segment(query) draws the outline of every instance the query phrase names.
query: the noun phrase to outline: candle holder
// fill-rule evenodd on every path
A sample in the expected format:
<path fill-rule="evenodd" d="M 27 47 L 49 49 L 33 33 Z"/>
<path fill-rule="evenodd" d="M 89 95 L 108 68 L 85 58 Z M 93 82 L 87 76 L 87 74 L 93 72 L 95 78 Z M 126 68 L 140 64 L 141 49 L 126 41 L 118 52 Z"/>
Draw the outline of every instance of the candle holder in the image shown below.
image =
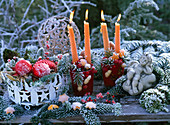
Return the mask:
<path fill-rule="evenodd" d="M 96 71 L 94 66 L 92 65 L 94 64 L 90 64 L 86 63 L 85 65 L 86 60 L 84 59 L 80 59 L 82 60 L 79 60 L 75 63 L 73 64 L 73 68 L 71 68 L 70 73 L 72 83 L 73 91 L 75 96 L 83 96 L 87 93 L 88 93 L 92 94 L 93 90 L 93 85 L 94 73 L 98 72 Z"/>
<path fill-rule="evenodd" d="M 124 67 L 126 66 L 124 62 L 123 63 L 123 58 L 117 55 L 121 55 L 119 54 L 115 55 L 114 53 L 112 57 L 111 55 L 108 59 L 108 57 L 104 57 L 102 60 L 101 65 L 102 69 L 102 73 L 104 82 L 104 85 L 107 87 L 111 87 L 115 86 L 115 81 L 124 74 Z"/>
<path fill-rule="evenodd" d="M 101 63 L 102 71 L 102 72 L 104 83 L 105 86 L 110 87 L 115 86 L 115 82 L 119 77 L 123 75 L 124 71 L 124 68 L 123 68 L 121 63 L 119 65 L 119 63 L 120 62 L 122 62 L 122 59 L 116 60 L 117 63 L 118 61 L 118 64 L 114 63 L 116 64 L 113 64 L 109 65 L 111 64 L 105 64 Z"/>
<path fill-rule="evenodd" d="M 83 82 L 83 85 L 79 86 L 74 81 L 74 73 L 76 72 L 71 70 L 70 73 L 72 83 L 73 91 L 75 96 L 83 96 L 87 93 L 90 93 L 90 96 L 93 92 L 93 83 L 94 79 L 93 81 L 94 75 L 94 73 L 92 73 L 92 70 L 85 72 L 87 71 L 79 72 L 80 73 L 84 75 L 82 82 Z M 91 72 L 88 74 L 92 77 L 91 78 L 87 84 L 84 84 L 85 80 L 89 77 L 85 74 L 87 74 L 87 72 Z"/>

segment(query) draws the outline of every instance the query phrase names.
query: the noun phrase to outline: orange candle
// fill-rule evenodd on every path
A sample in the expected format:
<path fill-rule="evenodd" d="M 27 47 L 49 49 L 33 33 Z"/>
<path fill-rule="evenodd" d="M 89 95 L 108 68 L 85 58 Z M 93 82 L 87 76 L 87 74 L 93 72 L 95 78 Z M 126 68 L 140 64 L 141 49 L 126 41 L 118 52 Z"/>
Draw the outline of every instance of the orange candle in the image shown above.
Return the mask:
<path fill-rule="evenodd" d="M 88 22 L 84 21 L 84 30 L 85 44 L 85 58 L 89 64 L 90 62 L 91 64 L 91 56 L 90 43 L 90 37 L 89 24 Z M 88 18 L 88 10 L 87 8 L 85 16 L 85 20 L 89 19 Z"/>
<path fill-rule="evenodd" d="M 75 40 L 74 31 L 72 26 L 68 25 L 69 35 L 70 42 L 72 55 L 72 60 L 74 64 L 76 61 L 78 61 L 78 57 L 76 44 Z M 70 17 L 70 23 L 71 25 L 73 18 L 74 12 L 75 11 L 71 12 Z"/>
<path fill-rule="evenodd" d="M 109 40 L 107 28 L 107 24 L 105 23 L 101 23 L 101 30 L 103 38 L 104 48 L 105 51 L 109 51 L 109 47 L 110 49 L 109 44 Z M 104 16 L 103 9 L 101 12 L 101 17 L 102 21 L 105 21 Z"/>
<path fill-rule="evenodd" d="M 121 15 L 120 13 L 116 23 L 115 24 L 115 52 L 118 53 L 120 52 L 120 24 L 118 23 L 119 19 L 120 21 Z"/>

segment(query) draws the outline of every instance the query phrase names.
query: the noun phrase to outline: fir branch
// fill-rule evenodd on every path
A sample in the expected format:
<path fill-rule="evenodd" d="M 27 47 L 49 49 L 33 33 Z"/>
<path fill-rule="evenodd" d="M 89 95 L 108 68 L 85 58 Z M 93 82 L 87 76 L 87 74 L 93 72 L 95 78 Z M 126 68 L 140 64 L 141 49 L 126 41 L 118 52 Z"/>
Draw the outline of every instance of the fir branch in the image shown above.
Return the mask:
<path fill-rule="evenodd" d="M 94 109 L 94 110 L 96 114 L 100 114 L 113 113 L 114 111 L 115 115 L 119 115 L 121 113 L 122 107 L 120 103 L 112 104 L 114 105 L 111 104 L 97 103 L 96 109 Z"/>
<path fill-rule="evenodd" d="M 84 77 L 83 79 L 84 75 L 83 72 L 73 72 L 73 75 L 74 83 L 80 86 L 84 85 L 83 84 Z"/>
<path fill-rule="evenodd" d="M 101 125 L 99 118 L 100 117 L 96 117 L 98 116 L 94 113 L 93 112 L 92 110 L 89 110 L 84 107 L 80 110 L 80 113 L 84 119 L 84 121 L 85 121 L 87 125 Z"/>

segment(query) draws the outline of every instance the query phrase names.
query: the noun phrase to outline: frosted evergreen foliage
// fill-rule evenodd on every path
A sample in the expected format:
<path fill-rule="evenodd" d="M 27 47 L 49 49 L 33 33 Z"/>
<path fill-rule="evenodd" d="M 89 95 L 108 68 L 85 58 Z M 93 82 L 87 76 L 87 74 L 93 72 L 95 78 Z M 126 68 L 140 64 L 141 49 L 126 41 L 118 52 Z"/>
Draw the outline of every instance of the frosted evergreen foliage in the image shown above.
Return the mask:
<path fill-rule="evenodd" d="M 112 105 L 110 104 L 98 103 L 96 108 L 95 111 L 97 114 L 113 113 L 115 113 L 116 116 L 120 115 L 122 108 L 122 107 L 120 103 L 117 103 Z"/>
<path fill-rule="evenodd" d="M 80 114 L 82 114 L 82 116 L 86 122 L 87 125 L 101 125 L 99 118 L 100 117 L 96 117 L 98 116 L 91 110 L 85 109 L 83 110 L 82 111 L 81 109 Z"/>
<path fill-rule="evenodd" d="M 70 56 L 67 52 L 67 54 L 64 54 L 62 58 L 59 62 L 58 66 L 58 70 L 60 74 L 60 75 L 65 74 L 69 74 L 70 69 L 71 65 L 71 61 Z"/>
<path fill-rule="evenodd" d="M 166 97 L 168 97 L 170 93 L 170 88 L 169 90 L 168 86 L 158 86 L 157 88 L 153 89 L 149 89 L 143 92 L 139 100 L 140 103 L 143 108 L 146 108 L 146 112 L 147 111 L 151 113 L 157 113 L 161 111 L 169 112 L 167 111 L 169 111 L 166 106 L 167 106 L 167 101 Z"/>
<path fill-rule="evenodd" d="M 40 108 L 36 115 L 33 116 L 31 120 L 35 123 L 42 122 L 44 122 L 40 120 L 47 119 L 56 119 L 69 117 L 73 117 L 78 115 L 82 115 L 87 125 L 100 125 L 100 120 L 98 116 L 96 115 L 101 114 L 111 113 L 111 115 L 116 115 L 116 116 L 120 114 L 122 109 L 122 108 L 121 104 L 117 103 L 112 105 L 113 104 L 96 103 L 96 108 L 94 108 L 90 109 L 85 107 L 87 105 L 83 103 L 81 109 L 79 109 L 73 110 L 72 105 L 73 102 L 78 102 L 82 103 L 81 100 L 85 97 L 71 97 L 68 99 L 70 100 L 63 103 L 57 101 L 54 103 L 51 104 L 55 104 L 59 106 L 60 107 L 52 110 L 48 110 L 48 106 L 50 106 L 50 104 L 46 104 Z"/>
<path fill-rule="evenodd" d="M 6 120 L 10 120 L 15 118 L 17 115 L 21 115 L 24 111 L 22 107 L 18 105 L 11 105 L 8 103 L 6 98 L 2 96 L 0 96 L 0 103 L 1 101 L 0 106 L 0 121 Z M 11 113 L 6 114 L 6 112 L 4 110 L 8 107 L 10 106 L 12 107 L 16 110 L 15 111 L 12 115 Z"/>
<path fill-rule="evenodd" d="M 71 102 L 81 102 L 82 97 L 70 97 L 69 100 Z"/>

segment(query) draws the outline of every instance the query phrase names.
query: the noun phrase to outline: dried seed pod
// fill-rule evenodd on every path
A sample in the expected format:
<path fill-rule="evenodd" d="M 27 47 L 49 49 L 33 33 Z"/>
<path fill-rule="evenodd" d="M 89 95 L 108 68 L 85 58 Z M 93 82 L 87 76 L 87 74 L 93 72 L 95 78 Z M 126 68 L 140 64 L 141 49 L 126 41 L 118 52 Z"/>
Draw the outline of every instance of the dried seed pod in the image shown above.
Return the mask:
<path fill-rule="evenodd" d="M 105 77 L 108 78 L 112 72 L 112 70 L 108 70 L 105 74 Z"/>
<path fill-rule="evenodd" d="M 77 90 L 80 91 L 82 90 L 82 86 L 78 86 Z"/>
<path fill-rule="evenodd" d="M 122 68 L 126 67 L 126 64 L 124 62 L 121 66 Z"/>
<path fill-rule="evenodd" d="M 84 84 L 88 84 L 91 78 L 91 75 L 90 75 L 84 80 Z"/>

